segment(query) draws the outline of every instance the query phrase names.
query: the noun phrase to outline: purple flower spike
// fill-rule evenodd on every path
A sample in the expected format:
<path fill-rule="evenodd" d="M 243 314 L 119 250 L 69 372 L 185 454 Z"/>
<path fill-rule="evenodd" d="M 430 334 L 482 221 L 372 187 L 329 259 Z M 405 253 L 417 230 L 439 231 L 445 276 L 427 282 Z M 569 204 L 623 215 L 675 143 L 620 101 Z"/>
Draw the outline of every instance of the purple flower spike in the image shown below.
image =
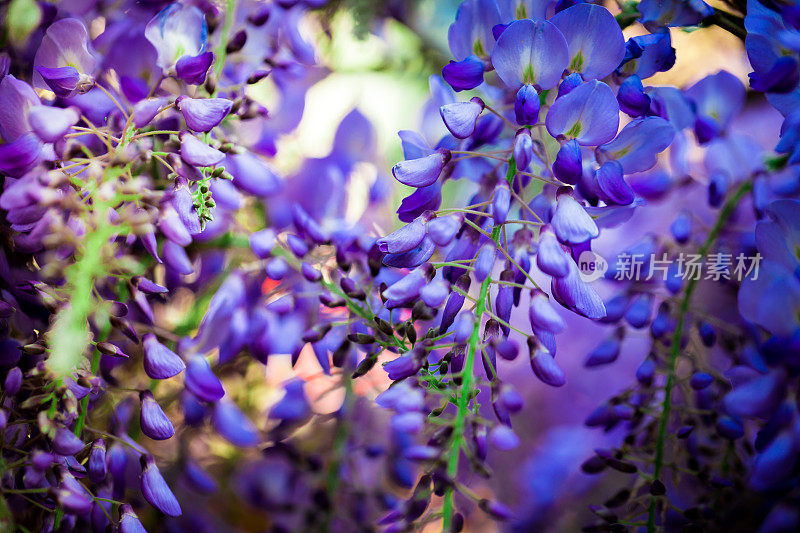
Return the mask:
<path fill-rule="evenodd" d="M 429 221 L 427 225 L 427 229 L 428 235 L 433 242 L 440 246 L 448 246 L 460 229 L 463 223 L 463 214 L 459 213 L 453 214 L 435 218 Z"/>
<path fill-rule="evenodd" d="M 180 135 L 181 146 L 180 151 L 181 158 L 188 164 L 201 167 L 213 166 L 218 164 L 225 158 L 225 154 L 214 148 L 204 143 L 188 132 L 184 131 Z"/>
<path fill-rule="evenodd" d="M 550 353 L 544 350 L 538 350 L 531 353 L 531 364 L 534 374 L 545 384 L 555 387 L 560 387 L 566 384 L 566 379 L 562 370 L 557 364 Z"/>
<path fill-rule="evenodd" d="M 121 517 L 119 525 L 120 529 L 120 533 L 147 533 L 144 527 L 138 517 L 129 504 L 122 504 L 120 508 Z"/>
<path fill-rule="evenodd" d="M 515 117 L 518 124 L 523 125 L 533 125 L 537 123 L 541 104 L 538 93 L 532 84 L 524 84 L 518 91 L 516 95 L 514 108 L 515 112 Z"/>
<path fill-rule="evenodd" d="M 527 19 L 513 22 L 500 36 L 492 52 L 491 61 L 498 75 L 508 87 L 517 88 L 524 84 L 536 85 L 541 89 L 549 89 L 556 86 L 569 63 L 568 47 L 564 36 L 554 24 L 544 20 L 535 21 Z"/>
<path fill-rule="evenodd" d="M 456 91 L 470 90 L 478 86 L 483 82 L 485 65 L 483 61 L 475 55 L 471 55 L 461 61 L 456 62 L 452 61 L 442 69 L 442 78 Z"/>
<path fill-rule="evenodd" d="M 625 53 L 625 44 L 623 35 L 619 25 L 614 16 L 604 7 L 586 3 L 580 3 L 556 14 L 551 21 L 563 34 L 569 49 L 569 63 L 567 68 L 571 71 L 581 73 L 585 80 L 603 79 L 620 65 Z"/>
<path fill-rule="evenodd" d="M 177 60 L 186 55 L 196 56 L 204 51 L 207 43 L 208 33 L 205 17 L 202 11 L 193 5 L 180 2 L 176 2 L 169 5 L 156 15 L 147 25 L 145 29 L 145 36 L 155 48 L 158 54 L 157 63 L 161 68 L 167 69 L 176 64 Z"/>
<path fill-rule="evenodd" d="M 574 185 L 579 182 L 583 174 L 583 169 L 581 148 L 577 140 L 573 139 L 562 144 L 556 156 L 553 166 L 553 171 L 557 178 L 562 182 Z"/>
<path fill-rule="evenodd" d="M 661 117 L 650 116 L 633 120 L 623 127 L 615 139 L 608 143 L 598 147 L 597 152 L 601 160 L 616 159 L 622 166 L 625 174 L 644 171 L 653 167 L 657 161 L 656 155 L 672 143 L 675 132 L 673 126 Z"/>
<path fill-rule="evenodd" d="M 155 399 L 153 395 L 149 390 L 140 392 L 141 411 L 140 409 L 140 425 L 143 433 L 152 439 L 157 440 L 166 440 L 173 436 L 175 432 L 174 426 Z"/>
<path fill-rule="evenodd" d="M 78 112 L 73 108 L 58 108 L 46 106 L 37 106 L 30 109 L 28 113 L 28 120 L 33 131 L 43 142 L 52 143 L 61 138 L 68 132 L 71 127 L 77 123 L 80 117 Z"/>
<path fill-rule="evenodd" d="M 181 515 L 182 511 L 180 505 L 164 479 L 157 466 L 154 458 L 150 455 L 143 455 L 140 460 L 142 468 L 141 488 L 142 494 L 147 502 L 155 508 L 168 516 L 176 517 Z"/>
<path fill-rule="evenodd" d="M 393 232 L 385 237 L 378 239 L 376 243 L 380 251 L 384 253 L 402 253 L 416 248 L 424 238 L 426 233 L 426 224 L 429 219 L 427 215 L 422 215 L 407 225 Z"/>
<path fill-rule="evenodd" d="M 552 227 L 559 241 L 568 245 L 578 245 L 596 237 L 600 234 L 596 223 L 580 204 L 568 193 L 563 193 L 558 195 L 556 207 L 552 219 Z"/>
<path fill-rule="evenodd" d="M 415 159 L 403 161 L 395 165 L 392 169 L 392 174 L 399 182 L 412 187 L 425 187 L 435 183 L 445 165 L 450 160 L 451 156 L 449 150 L 438 150 L 432 154 Z"/>
<path fill-rule="evenodd" d="M 179 356 L 159 342 L 153 333 L 149 333 L 144 336 L 143 342 L 144 346 L 144 369 L 148 376 L 153 379 L 166 379 L 177 375 L 185 369 L 185 364 Z"/>
<path fill-rule="evenodd" d="M 310 407 L 304 391 L 304 384 L 302 380 L 298 379 L 292 379 L 284 384 L 285 395 L 270 409 L 269 418 L 290 422 L 298 422 L 303 420 L 310 414 Z"/>
<path fill-rule="evenodd" d="M 223 399 L 215 404 L 212 416 L 212 422 L 216 431 L 224 438 L 236 446 L 241 447 L 249 447 L 256 446 L 259 442 L 259 435 L 255 426 L 233 402 L 227 399 Z"/>
<path fill-rule="evenodd" d="M 69 456 L 73 455 L 82 450 L 84 446 L 84 442 L 71 431 L 65 427 L 61 427 L 56 430 L 55 436 L 53 439 L 53 450 L 60 455 Z"/>
<path fill-rule="evenodd" d="M 485 105 L 482 99 L 475 97 L 467 102 L 457 102 L 444 105 L 439 108 L 440 115 L 446 127 L 456 138 L 463 139 L 472 135 L 475 129 L 477 119 L 484 109 Z"/>
<path fill-rule="evenodd" d="M 185 380 L 186 388 L 200 399 L 211 402 L 215 402 L 223 397 L 225 393 L 222 383 L 219 379 L 213 372 L 207 360 L 199 354 L 190 359 L 186 369 Z"/>
<path fill-rule="evenodd" d="M 547 296 L 542 292 L 537 290 L 532 296 L 529 311 L 529 318 L 532 328 L 557 333 L 561 332 L 566 328 L 566 324 L 563 319 L 552 306 Z"/>
<path fill-rule="evenodd" d="M 589 146 L 595 146 L 608 142 L 616 135 L 619 124 L 619 106 L 612 90 L 605 83 L 598 81 L 590 81 L 579 86 L 554 102 L 547 114 L 546 121 L 546 127 L 550 134 L 555 137 L 561 136 L 577 140 L 580 145 Z"/>
<path fill-rule="evenodd" d="M 233 102 L 227 99 L 221 98 L 192 98 L 181 96 L 176 100 L 176 106 L 183 114 L 187 127 L 193 131 L 202 132 L 208 132 L 218 125 L 227 116 L 231 109 Z"/>
<path fill-rule="evenodd" d="M 631 188 L 625 181 L 623 177 L 623 167 L 618 161 L 612 160 L 604 163 L 599 167 L 595 173 L 597 184 L 602 194 L 600 195 L 603 200 L 610 204 L 625 205 L 630 205 L 633 201 L 635 196 Z"/>
<path fill-rule="evenodd" d="M 205 52 L 195 56 L 190 56 L 186 55 L 180 58 L 176 64 L 176 71 L 177 77 L 189 84 L 198 85 L 205 83 L 206 75 L 214 59 L 214 52 Z"/>

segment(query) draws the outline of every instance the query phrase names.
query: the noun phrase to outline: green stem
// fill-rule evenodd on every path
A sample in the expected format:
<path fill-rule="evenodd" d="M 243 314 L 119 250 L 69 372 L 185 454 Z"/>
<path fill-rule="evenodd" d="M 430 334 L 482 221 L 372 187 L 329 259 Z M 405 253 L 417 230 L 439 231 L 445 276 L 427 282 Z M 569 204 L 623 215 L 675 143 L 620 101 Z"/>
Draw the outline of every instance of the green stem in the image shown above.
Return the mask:
<path fill-rule="evenodd" d="M 676 329 L 673 334 L 668 364 L 667 380 L 665 384 L 654 459 L 653 478 L 658 479 L 662 472 L 664 464 L 664 449 L 672 406 L 672 394 L 676 377 L 675 375 L 686 318 L 694 291 L 697 285 L 697 278 L 691 278 L 688 282 L 678 310 Z M 718 237 L 720 232 L 742 198 L 752 187 L 752 182 L 748 180 L 741 184 L 730 199 L 723 206 L 713 227 L 705 241 L 698 251 L 700 256 L 705 256 Z M 656 531 L 656 511 L 657 497 L 651 497 L 648 509 L 647 532 L 652 533 Z"/>
<path fill-rule="evenodd" d="M 226 59 L 229 32 L 234 20 L 237 4 L 237 0 L 227 0 L 226 5 L 225 21 L 221 30 L 221 37 L 216 52 L 216 57 L 214 67 L 214 74 L 218 79 Z"/>
<path fill-rule="evenodd" d="M 81 401 L 80 404 L 79 415 L 74 430 L 75 435 L 80 437 L 85 424 L 86 416 L 87 416 L 89 399 L 91 395 L 87 394 Z M 93 375 L 96 375 L 99 370 L 101 355 L 100 351 L 96 348 L 95 348 L 91 364 L 91 371 Z M 103 341 L 108 337 L 111 327 L 110 322 L 106 322 L 97 340 L 98 342 Z"/>
<path fill-rule="evenodd" d="M 480 328 L 486 305 L 491 279 L 488 275 L 481 285 L 475 315 L 474 327 L 470 338 L 462 372 L 462 380 L 459 392 L 456 417 L 454 421 L 452 438 L 450 444 L 449 456 L 447 466 L 448 477 L 453 481 L 457 476 L 460 453 L 464 438 L 466 417 L 472 396 L 473 376 L 473 370 L 477 348 L 480 341 Z M 445 493 L 442 510 L 442 532 L 449 533 L 451 527 L 454 511 L 454 496 L 452 486 L 448 486 Z M 513 154 L 508 161 L 509 166 L 506 177 L 506 182 L 511 186 L 516 172 L 516 164 Z M 502 226 L 497 224 L 492 231 L 492 239 L 498 244 Z"/>

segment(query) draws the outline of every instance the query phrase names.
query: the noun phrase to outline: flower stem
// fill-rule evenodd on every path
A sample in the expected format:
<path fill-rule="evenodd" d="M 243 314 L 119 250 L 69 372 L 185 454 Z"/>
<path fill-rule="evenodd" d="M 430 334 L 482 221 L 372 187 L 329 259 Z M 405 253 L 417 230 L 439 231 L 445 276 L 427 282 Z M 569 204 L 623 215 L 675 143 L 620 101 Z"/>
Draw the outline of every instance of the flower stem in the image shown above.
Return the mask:
<path fill-rule="evenodd" d="M 473 381 L 473 369 L 475 361 L 475 356 L 480 339 L 480 328 L 486 305 L 491 278 L 487 277 L 481 284 L 475 315 L 475 321 L 464 362 L 461 385 L 458 396 L 458 408 L 454 422 L 452 438 L 450 444 L 447 472 L 449 478 L 454 481 L 457 474 L 461 447 L 464 441 L 465 421 L 472 395 Z M 453 489 L 450 485 L 445 492 L 442 511 L 442 531 L 448 533 L 451 527 L 454 511 L 454 498 Z M 505 180 L 511 185 L 516 173 L 516 165 L 513 154 L 508 161 L 509 166 Z M 497 225 L 493 228 L 491 236 L 495 243 L 498 243 L 502 226 Z"/>
<path fill-rule="evenodd" d="M 229 33 L 233 23 L 235 16 L 237 4 L 237 0 L 227 0 L 226 5 L 225 20 L 221 32 L 221 37 L 216 52 L 216 57 L 214 67 L 214 74 L 218 79 L 224 64 L 226 58 Z"/>
<path fill-rule="evenodd" d="M 678 310 L 676 329 L 673 334 L 669 357 L 667 379 L 665 386 L 654 458 L 653 479 L 659 479 L 664 465 L 664 451 L 666 436 L 672 408 L 672 394 L 674 386 L 676 369 L 686 318 L 693 293 L 697 285 L 697 279 L 691 278 L 688 282 Z M 716 240 L 725 224 L 744 195 L 752 189 L 752 182 L 748 180 L 740 185 L 733 195 L 723 206 L 714 225 L 706 239 L 698 251 L 700 256 L 705 256 Z M 652 533 L 656 531 L 656 511 L 657 497 L 653 496 L 650 500 L 648 508 L 647 533 Z"/>

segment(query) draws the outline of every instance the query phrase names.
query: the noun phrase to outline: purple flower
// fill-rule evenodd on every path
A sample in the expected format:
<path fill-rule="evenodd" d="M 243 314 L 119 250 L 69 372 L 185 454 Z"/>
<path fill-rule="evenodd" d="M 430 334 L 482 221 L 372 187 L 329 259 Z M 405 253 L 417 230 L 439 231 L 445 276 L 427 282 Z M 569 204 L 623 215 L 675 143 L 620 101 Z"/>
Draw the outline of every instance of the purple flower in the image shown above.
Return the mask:
<path fill-rule="evenodd" d="M 216 431 L 224 438 L 233 444 L 240 447 L 251 447 L 257 445 L 259 441 L 259 435 L 257 430 L 253 424 L 241 411 L 233 402 L 227 399 L 223 399 L 215 403 L 212 415 L 212 422 Z"/>
<path fill-rule="evenodd" d="M 188 128 L 194 131 L 201 132 L 208 132 L 218 125 L 227 116 L 231 109 L 233 102 L 227 99 L 221 98 L 192 98 L 181 96 L 176 100 L 176 105 L 183 115 Z"/>
<path fill-rule="evenodd" d="M 632 75 L 625 80 L 620 86 L 617 95 L 617 100 L 621 110 L 632 117 L 644 116 L 649 110 L 651 99 L 645 92 L 641 79 L 637 75 Z"/>
<path fill-rule="evenodd" d="M 80 115 L 74 108 L 58 108 L 46 106 L 35 106 L 28 111 L 28 120 L 31 128 L 43 142 L 52 143 L 61 138 L 68 132 L 70 128 L 78 122 Z"/>
<path fill-rule="evenodd" d="M 489 433 L 489 441 L 497 450 L 506 451 L 512 450 L 518 447 L 520 443 L 520 439 L 509 426 L 501 424 L 494 427 Z"/>
<path fill-rule="evenodd" d="M 93 441 L 87 464 L 89 478 L 95 483 L 100 483 L 105 479 L 107 474 L 106 451 L 106 445 L 104 440 L 101 438 Z"/>
<path fill-rule="evenodd" d="M 270 409 L 269 418 L 295 423 L 303 420 L 310 414 L 310 407 L 304 391 L 304 385 L 302 380 L 298 379 L 293 379 L 288 381 L 284 385 L 285 395 Z"/>
<path fill-rule="evenodd" d="M 410 352 L 398 357 L 391 361 L 384 364 L 383 368 L 387 372 L 389 379 L 394 381 L 403 379 L 414 375 L 419 371 L 422 366 L 422 362 L 414 352 Z"/>
<path fill-rule="evenodd" d="M 605 340 L 592 351 L 587 357 L 583 366 L 590 367 L 594 367 L 609 364 L 615 361 L 619 355 L 620 347 L 620 341 L 615 335 L 610 338 Z"/>
<path fill-rule="evenodd" d="M 456 62 L 452 61 L 442 69 L 442 76 L 447 83 L 456 91 L 469 90 L 474 88 L 483 83 L 485 64 L 481 59 L 474 55 L 470 55 L 461 61 Z"/>
<path fill-rule="evenodd" d="M 556 86 L 569 63 L 568 47 L 564 36 L 554 24 L 544 20 L 526 20 L 513 21 L 499 37 L 491 55 L 491 61 L 498 75 L 508 87 L 515 89 L 524 84 L 535 85 L 541 89 L 549 89 Z"/>
<path fill-rule="evenodd" d="M 630 205 L 634 200 L 635 196 L 633 191 L 623 178 L 623 167 L 618 161 L 614 160 L 604 162 L 596 171 L 595 176 L 597 185 L 599 189 L 600 197 L 609 204 L 626 205 Z"/>
<path fill-rule="evenodd" d="M 463 215 L 459 213 L 453 214 L 434 218 L 427 223 L 427 231 L 428 235 L 433 242 L 440 246 L 448 246 L 460 229 L 463 223 Z"/>
<path fill-rule="evenodd" d="M 598 228 L 594 221 L 580 204 L 568 193 L 563 193 L 558 195 L 556 206 L 551 223 L 556 236 L 560 242 L 569 245 L 578 245 L 597 237 L 600 234 Z"/>
<path fill-rule="evenodd" d="M 189 84 L 198 85 L 205 83 L 206 75 L 214 59 L 214 52 L 205 52 L 194 56 L 188 55 L 184 55 L 177 61 L 175 66 L 177 77 Z"/>
<path fill-rule="evenodd" d="M 514 108 L 515 114 L 515 118 L 518 124 L 523 125 L 533 125 L 537 123 L 541 104 L 539 95 L 533 85 L 529 84 L 525 84 L 519 88 L 516 95 Z"/>
<path fill-rule="evenodd" d="M 0 144 L 0 170 L 8 174 L 13 177 L 18 177 L 23 175 L 39 163 L 42 153 L 42 148 L 41 143 L 35 134 L 31 133 L 25 133 L 13 141 L 5 144 Z"/>
<path fill-rule="evenodd" d="M 535 345 L 539 344 L 531 338 L 528 342 L 530 353 L 530 359 L 532 368 L 535 375 L 545 384 L 556 387 L 560 387 L 567 383 L 564 373 L 555 361 L 553 357 L 548 351 L 540 349 Z"/>
<path fill-rule="evenodd" d="M 495 225 L 501 225 L 505 223 L 511 204 L 511 191 L 507 185 L 504 184 L 499 186 L 495 189 L 492 205 L 492 214 Z"/>
<path fill-rule="evenodd" d="M 140 425 L 143 433 L 154 440 L 163 440 L 168 439 L 174 435 L 175 431 L 172 423 L 155 399 L 153 395 L 149 390 L 140 392 L 141 411 L 140 409 Z"/>
<path fill-rule="evenodd" d="M 548 297 L 541 291 L 536 290 L 532 295 L 529 310 L 529 318 L 532 328 L 548 331 L 554 333 L 558 333 L 562 331 L 566 328 L 566 324 L 550 303 Z"/>
<path fill-rule="evenodd" d="M 157 65 L 163 69 L 167 69 L 174 65 L 183 56 L 196 56 L 204 52 L 207 44 L 208 32 L 203 12 L 193 5 L 176 2 L 167 6 L 148 23 L 145 29 L 145 36 L 155 48 L 158 54 Z"/>
<path fill-rule="evenodd" d="M 182 359 L 176 354 L 160 343 L 152 333 L 149 333 L 144 336 L 143 342 L 144 346 L 144 368 L 147 375 L 153 379 L 166 379 L 174 376 L 183 371 L 186 367 Z"/>
<path fill-rule="evenodd" d="M 396 164 L 392 169 L 393 176 L 401 183 L 414 187 L 425 187 L 432 184 L 437 180 L 445 165 L 450 159 L 450 152 L 446 150 L 438 150 L 438 151 L 416 159 L 406 160 Z"/>
<path fill-rule="evenodd" d="M 249 152 L 238 154 L 231 154 L 226 157 L 224 165 L 226 169 L 233 177 L 233 184 L 240 190 L 257 197 L 267 197 L 276 194 L 282 187 L 281 179 L 266 165 L 256 156 Z"/>
<path fill-rule="evenodd" d="M 485 106 L 484 101 L 477 97 L 473 97 L 469 102 L 457 102 L 444 105 L 439 110 L 442 119 L 446 127 L 456 138 L 463 139 L 472 135 L 475 130 L 476 121 L 478 117 L 482 112 Z"/>
<path fill-rule="evenodd" d="M 569 51 L 568 70 L 580 73 L 585 80 L 602 79 L 615 70 L 622 60 L 625 52 L 625 44 L 621 29 L 615 18 L 605 7 L 586 3 L 579 3 L 574 6 L 559 12 L 550 21 L 560 30 L 566 40 Z"/>
<path fill-rule="evenodd" d="M 121 533 L 146 533 L 145 529 L 138 517 L 129 504 L 122 504 L 120 507 L 120 512 L 121 516 L 119 525 Z"/>
<path fill-rule="evenodd" d="M 564 137 L 574 139 L 581 145 L 589 145 L 596 146 L 609 141 L 616 135 L 619 123 L 619 106 L 612 90 L 604 83 L 597 81 L 591 81 L 581 85 L 555 101 L 548 112 L 546 119 L 546 126 L 549 133 L 555 137 Z"/>
<path fill-rule="evenodd" d="M 53 448 L 56 453 L 66 456 L 70 456 L 75 454 L 82 450 L 84 446 L 84 442 L 71 431 L 64 427 L 59 427 L 56 431 L 53 440 Z"/>
<path fill-rule="evenodd" d="M 207 360 L 199 354 L 191 358 L 186 367 L 185 382 L 186 388 L 199 398 L 206 401 L 213 402 L 217 401 L 223 397 L 225 393 L 223 386 L 219 379 L 213 372 Z"/>
<path fill-rule="evenodd" d="M 150 455 L 143 455 L 140 459 L 142 469 L 141 488 L 142 494 L 147 502 L 155 508 L 165 514 L 173 517 L 180 516 L 182 512 L 180 505 L 164 479 L 157 466 L 154 458 Z"/>
<path fill-rule="evenodd" d="M 34 58 L 33 63 L 35 70 L 33 77 L 36 86 L 43 89 L 50 88 L 59 96 L 71 96 L 77 92 L 86 92 L 93 84 L 92 76 L 98 63 L 89 45 L 89 36 L 86 28 L 82 22 L 73 18 L 65 18 L 55 22 L 48 27 Z"/>
<path fill-rule="evenodd" d="M 641 15 L 640 22 L 647 25 L 680 27 L 678 26 L 692 26 L 697 25 L 705 18 L 714 14 L 714 9 L 701 0 L 642 0 L 637 7 Z"/>
<path fill-rule="evenodd" d="M 258 257 L 262 259 L 269 257 L 276 242 L 276 238 L 275 231 L 271 228 L 266 228 L 250 235 L 249 240 L 250 246 L 254 254 Z"/>
<path fill-rule="evenodd" d="M 599 319 L 605 316 L 605 308 L 602 300 L 593 288 L 581 279 L 578 268 L 574 261 L 570 260 L 570 271 L 567 276 L 560 278 L 553 278 L 551 282 L 551 291 L 553 296 L 556 300 L 567 308 L 583 316 L 593 319 Z"/>
<path fill-rule="evenodd" d="M 458 8 L 455 20 L 450 26 L 448 32 L 448 41 L 450 49 L 457 60 L 462 60 L 472 55 L 483 58 L 487 57 L 493 47 L 494 39 L 492 27 L 503 22 L 500 10 L 497 2 L 493 0 L 465 0 Z"/>
<path fill-rule="evenodd" d="M 181 146 L 180 151 L 181 158 L 188 164 L 201 167 L 214 166 L 220 163 L 225 158 L 225 154 L 214 148 L 204 143 L 188 132 L 184 131 L 180 135 Z"/>
<path fill-rule="evenodd" d="M 427 282 L 426 273 L 423 268 L 417 268 L 394 283 L 389 287 L 383 291 L 383 296 L 389 300 L 395 300 L 403 302 L 415 299 L 419 296 L 420 290 L 424 287 Z"/>
<path fill-rule="evenodd" d="M 422 215 L 403 227 L 382 238 L 378 239 L 376 243 L 380 251 L 384 253 L 400 253 L 407 252 L 417 247 L 425 237 L 426 233 L 426 224 L 430 217 L 425 215 Z"/>
<path fill-rule="evenodd" d="M 644 171 L 653 167 L 657 163 L 656 155 L 670 145 L 675 134 L 674 128 L 664 119 L 652 116 L 636 119 L 630 122 L 621 130 L 614 140 L 597 148 L 598 156 L 602 159 L 616 159 L 622 166 L 625 174 Z"/>

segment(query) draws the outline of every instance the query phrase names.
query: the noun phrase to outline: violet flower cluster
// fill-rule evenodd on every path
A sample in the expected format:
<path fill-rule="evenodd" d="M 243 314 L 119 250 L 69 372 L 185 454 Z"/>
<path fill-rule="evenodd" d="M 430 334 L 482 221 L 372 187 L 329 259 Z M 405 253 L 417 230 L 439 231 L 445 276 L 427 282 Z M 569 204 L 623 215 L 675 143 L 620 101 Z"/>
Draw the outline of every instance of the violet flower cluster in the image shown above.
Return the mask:
<path fill-rule="evenodd" d="M 584 2 L 576 0 L 464 0 L 447 32 L 452 60 L 433 76 L 420 130 L 399 132 L 404 158 L 390 169 L 402 197 L 398 230 L 377 235 L 391 190 L 371 122 L 355 109 L 340 122 L 329 155 L 298 161 L 286 177 L 274 169 L 280 141 L 300 124 L 306 91 L 326 74 L 305 31 L 323 16 L 319 1 L 41 2 L 14 0 L 8 10 L 8 40 L 0 58 L 0 165 L 3 232 L 0 292 L 0 523 L 23 531 L 200 530 L 347 531 L 482 530 L 490 520 L 519 531 L 558 530 L 559 499 L 540 495 L 561 491 L 559 472 L 584 472 L 581 483 L 594 489 L 582 527 L 586 531 L 793 531 L 800 527 L 798 382 L 800 202 L 800 86 L 800 7 L 794 2 L 730 2 L 729 12 L 698 1 Z M 487 491 L 500 456 L 524 449 L 526 421 L 538 417 L 527 399 L 564 390 L 579 358 L 589 374 L 614 363 L 634 343 L 638 369 L 605 385 L 584 425 L 604 431 L 596 446 L 568 447 L 576 428 L 560 427 L 529 453 L 532 469 L 548 466 L 551 477 L 523 481 L 518 502 Z M 751 67 L 749 87 L 723 70 L 680 88 L 650 83 L 677 62 L 671 32 L 711 25 L 742 35 Z M 328 388 L 316 399 L 298 369 L 264 411 L 259 384 L 283 361 L 299 369 L 309 361 Z M 354 216 L 348 204 L 368 173 L 364 211 Z M 589 354 L 574 350 L 574 340 L 604 330 Z M 701 258 L 709 274 L 691 276 L 686 256 Z M 768 121 L 762 95 L 784 120 L 780 129 Z M 772 146 L 751 135 L 756 126 L 775 132 Z M 339 395 L 334 410 L 323 413 L 317 402 Z M 626 40 L 622 30 L 636 22 L 642 31 Z M 258 97 L 267 87 L 269 108 Z"/>

